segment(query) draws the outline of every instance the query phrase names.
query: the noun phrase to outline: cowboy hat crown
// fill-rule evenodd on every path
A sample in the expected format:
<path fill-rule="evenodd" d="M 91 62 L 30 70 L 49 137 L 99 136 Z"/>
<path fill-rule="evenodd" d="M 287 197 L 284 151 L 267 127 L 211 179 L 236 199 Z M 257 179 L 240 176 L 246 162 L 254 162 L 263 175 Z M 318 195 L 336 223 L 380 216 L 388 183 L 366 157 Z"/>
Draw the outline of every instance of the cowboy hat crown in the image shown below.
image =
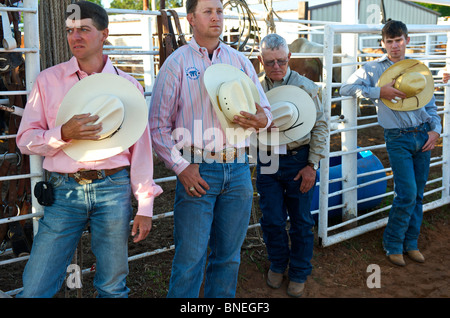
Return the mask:
<path fill-rule="evenodd" d="M 385 70 L 380 77 L 377 84 L 378 87 L 382 87 L 395 80 L 394 87 L 406 94 L 406 99 L 390 100 L 382 98 L 381 99 L 386 106 L 393 110 L 400 111 L 409 111 L 418 109 L 424 106 L 432 99 L 434 92 L 434 81 L 431 72 L 425 64 L 418 60 L 412 59 L 405 59 L 395 63 Z"/>

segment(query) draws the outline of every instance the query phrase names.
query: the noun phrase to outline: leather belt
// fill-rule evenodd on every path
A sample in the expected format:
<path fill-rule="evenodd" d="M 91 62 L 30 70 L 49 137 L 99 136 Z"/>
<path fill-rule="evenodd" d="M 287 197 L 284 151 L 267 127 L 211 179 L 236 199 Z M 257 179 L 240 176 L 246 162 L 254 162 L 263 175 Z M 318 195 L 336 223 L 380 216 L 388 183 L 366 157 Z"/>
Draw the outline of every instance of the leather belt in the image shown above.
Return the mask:
<path fill-rule="evenodd" d="M 97 180 L 102 179 L 108 176 L 110 176 L 120 171 L 125 169 L 127 167 L 117 167 L 119 168 L 100 170 L 82 170 L 78 171 L 75 173 L 68 173 L 67 175 L 72 178 L 80 184 L 82 184 L 80 185 L 92 183 L 93 180 Z"/>
<path fill-rule="evenodd" d="M 411 133 L 422 132 L 426 132 L 426 123 L 423 123 L 417 126 L 405 128 L 400 128 L 400 131 L 403 133 L 408 133 L 413 132 Z"/>
<path fill-rule="evenodd" d="M 206 160 L 224 163 L 229 163 L 233 161 L 238 158 L 245 153 L 245 148 L 226 148 L 220 151 L 208 151 L 192 146 L 189 148 L 183 148 L 183 158 L 187 154 L 191 156 L 191 160 L 193 159 L 196 163 L 199 159 L 201 163 Z"/>
<path fill-rule="evenodd" d="M 288 150 L 287 150 L 285 154 L 279 154 L 277 155 L 282 157 L 285 156 L 292 156 L 297 154 L 301 149 L 306 147 L 310 145 L 308 144 L 306 145 L 302 145 L 294 149 Z M 267 151 L 267 155 L 272 155 L 272 153 L 271 151 Z M 276 155 L 275 153 L 274 155 Z"/>

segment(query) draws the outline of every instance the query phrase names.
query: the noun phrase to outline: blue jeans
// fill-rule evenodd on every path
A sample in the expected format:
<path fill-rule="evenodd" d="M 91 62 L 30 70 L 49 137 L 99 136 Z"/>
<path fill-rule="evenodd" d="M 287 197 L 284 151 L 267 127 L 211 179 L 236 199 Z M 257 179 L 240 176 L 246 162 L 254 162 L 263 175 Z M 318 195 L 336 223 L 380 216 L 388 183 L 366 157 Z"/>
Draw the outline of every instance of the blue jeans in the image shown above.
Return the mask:
<path fill-rule="evenodd" d="M 276 273 L 283 273 L 289 267 L 288 275 L 290 280 L 301 283 L 305 282 L 312 269 L 310 261 L 313 255 L 314 235 L 312 229 L 315 223 L 311 214 L 310 209 L 314 190 L 314 186 L 306 193 L 300 193 L 300 187 L 301 179 L 297 181 L 293 180 L 297 173 L 308 164 L 309 147 L 303 147 L 294 155 L 279 156 L 279 168 L 277 172 L 272 174 L 261 174 L 261 167 L 265 165 L 258 161 L 257 170 L 257 189 L 260 196 L 259 204 L 262 212 L 261 225 L 270 263 L 270 269 Z M 287 215 L 290 219 L 289 237 L 286 230 Z"/>
<path fill-rule="evenodd" d="M 39 228 L 34 240 L 30 256 L 23 274 L 23 291 L 16 297 L 51 297 L 59 291 L 66 277 L 66 270 L 71 261 L 83 231 L 89 222 L 91 234 L 91 248 L 96 258 L 96 270 L 94 282 L 99 297 L 127 297 L 129 290 L 126 286 L 126 277 L 128 273 L 128 240 L 130 229 L 130 221 L 132 216 L 130 180 L 127 170 L 123 170 L 101 180 L 96 180 L 87 185 L 80 185 L 73 179 L 59 173 L 51 173 L 49 180 L 54 186 L 55 202 L 44 209 L 44 215 L 39 221 Z"/>
<path fill-rule="evenodd" d="M 422 152 L 421 148 L 428 139 L 429 124 L 427 123 L 419 126 L 405 129 L 386 129 L 384 133 L 389 160 L 392 168 L 394 180 L 394 199 L 389 215 L 388 222 L 383 235 L 383 245 L 388 255 L 393 254 L 401 254 L 405 251 L 418 250 L 418 240 L 423 214 L 422 203 L 424 190 L 428 177 L 431 151 Z"/>
<path fill-rule="evenodd" d="M 186 298 L 199 297 L 200 288 L 202 283 L 207 256 L 207 249 L 210 248 L 204 288 L 204 297 L 214 298 L 225 297 L 230 298 L 235 296 L 240 260 L 240 252 L 248 227 L 252 203 L 253 191 L 248 163 L 199 163 L 199 169 L 200 175 L 208 184 L 210 188 L 202 197 L 189 197 L 181 183 L 177 181 L 174 211 L 174 231 L 175 251 L 168 293 L 167 297 Z"/>

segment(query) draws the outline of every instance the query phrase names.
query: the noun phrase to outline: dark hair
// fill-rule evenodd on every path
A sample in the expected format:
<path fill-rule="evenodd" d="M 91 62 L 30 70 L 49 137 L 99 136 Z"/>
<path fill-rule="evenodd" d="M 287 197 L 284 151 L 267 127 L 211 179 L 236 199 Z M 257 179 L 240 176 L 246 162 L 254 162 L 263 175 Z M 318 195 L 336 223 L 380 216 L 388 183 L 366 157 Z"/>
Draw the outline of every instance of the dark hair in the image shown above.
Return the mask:
<path fill-rule="evenodd" d="M 403 35 L 404 35 L 406 39 L 408 36 L 408 31 L 406 26 L 403 22 L 394 20 L 387 21 L 383 28 L 381 33 L 382 37 L 382 40 L 389 38 L 399 37 Z"/>
<path fill-rule="evenodd" d="M 71 5 L 77 5 L 79 8 L 80 20 L 89 18 L 93 20 L 93 25 L 100 31 L 104 30 L 108 27 L 109 21 L 108 15 L 105 9 L 101 6 L 91 2 L 87 1 L 78 1 Z M 66 11 L 66 19 L 70 17 L 75 19 L 77 12 L 75 10 L 71 10 L 69 5 Z"/>
<path fill-rule="evenodd" d="M 186 5 L 186 13 L 194 13 L 195 11 L 199 0 L 186 0 L 185 7 Z M 219 1 L 223 3 L 223 0 L 221 0 Z"/>
<path fill-rule="evenodd" d="M 194 13 L 198 3 L 198 0 L 186 0 L 186 13 Z"/>

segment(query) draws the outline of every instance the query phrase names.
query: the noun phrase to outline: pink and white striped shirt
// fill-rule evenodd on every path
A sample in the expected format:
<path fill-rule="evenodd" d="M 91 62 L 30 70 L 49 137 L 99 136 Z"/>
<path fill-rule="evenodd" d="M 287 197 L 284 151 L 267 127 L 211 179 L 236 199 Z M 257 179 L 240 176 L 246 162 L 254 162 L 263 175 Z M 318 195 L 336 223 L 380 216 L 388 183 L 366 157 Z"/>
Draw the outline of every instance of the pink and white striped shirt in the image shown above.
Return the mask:
<path fill-rule="evenodd" d="M 62 149 L 69 144 L 61 139 L 61 126 L 55 126 L 57 112 L 66 93 L 79 81 L 78 74 L 81 79 L 89 75 L 80 70 L 76 58 L 74 57 L 67 62 L 56 65 L 41 72 L 38 76 L 28 99 L 18 132 L 16 141 L 21 153 L 32 155 L 39 155 L 44 157 L 43 166 L 47 171 L 63 173 L 73 173 L 81 169 L 94 170 L 112 169 L 124 166 L 130 166 L 130 179 L 132 190 L 138 202 L 138 215 L 153 216 L 153 205 L 155 197 L 162 193 L 162 189 L 153 182 L 153 158 L 150 134 L 148 126 L 139 140 L 129 149 L 110 158 L 96 161 L 81 162 L 73 160 Z M 116 70 L 107 56 L 105 54 L 104 59 L 105 65 L 101 73 L 111 73 L 116 74 Z M 118 70 L 119 75 L 129 80 L 143 93 L 142 86 L 133 78 L 121 70 Z"/>
<path fill-rule="evenodd" d="M 236 145 L 230 145 L 226 140 L 225 135 L 216 116 L 203 81 L 204 74 L 207 68 L 213 64 L 219 63 L 230 64 L 245 72 L 255 84 L 260 94 L 260 105 L 264 110 L 268 120 L 266 128 L 270 126 L 272 119 L 269 103 L 262 88 L 252 64 L 246 56 L 225 44 L 221 42 L 210 59 L 207 49 L 199 46 L 193 37 L 189 44 L 179 48 L 169 56 L 160 70 L 153 87 L 149 118 L 153 147 L 168 168 L 173 170 L 177 175 L 185 169 L 189 164 L 181 155 L 179 151 L 174 151 L 175 145 L 179 142 L 185 146 L 192 145 L 197 148 L 212 151 L 219 151 L 227 147 L 243 147 L 248 146 L 248 142 Z M 220 132 L 219 134 L 211 135 L 213 131 Z M 178 136 L 176 132 L 182 132 L 183 136 Z"/>

